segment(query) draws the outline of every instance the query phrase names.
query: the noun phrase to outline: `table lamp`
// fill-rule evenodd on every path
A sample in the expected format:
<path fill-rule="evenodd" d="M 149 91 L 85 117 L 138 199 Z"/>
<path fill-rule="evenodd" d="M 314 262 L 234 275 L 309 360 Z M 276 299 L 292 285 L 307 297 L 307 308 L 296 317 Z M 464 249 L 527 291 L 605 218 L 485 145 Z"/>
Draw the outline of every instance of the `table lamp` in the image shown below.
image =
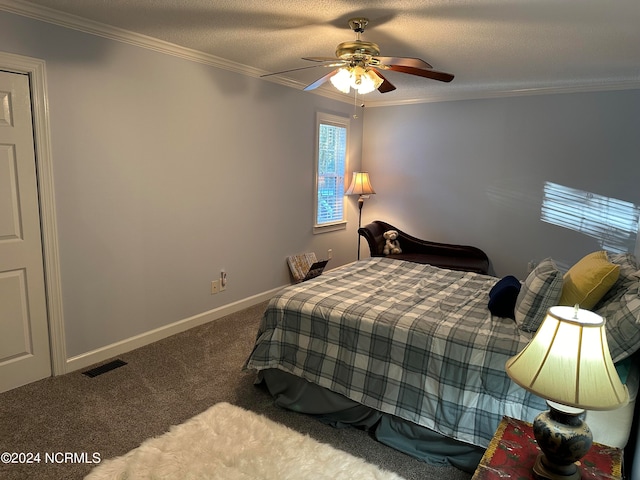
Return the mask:
<path fill-rule="evenodd" d="M 358 202 L 359 213 L 358 226 L 359 230 L 361 226 L 361 217 L 364 200 L 366 198 L 371 194 L 375 194 L 370 181 L 369 174 L 366 172 L 354 172 L 351 183 L 344 195 L 359 195 Z M 358 233 L 358 250 L 357 259 L 360 260 L 360 236 Z"/>
<path fill-rule="evenodd" d="M 612 410 L 628 403 L 628 390 L 621 382 L 611 358 L 606 338 L 605 318 L 577 306 L 552 306 L 533 339 L 523 350 L 506 362 L 506 371 L 513 381 L 525 389 L 547 400 L 549 410 L 538 414 L 533 423 L 534 435 L 542 452 L 538 457 L 533 468 L 534 476 L 539 479 L 564 480 L 579 480 L 581 476 L 576 464 L 588 451 L 592 444 L 592 432 L 580 417 L 584 410 Z"/>

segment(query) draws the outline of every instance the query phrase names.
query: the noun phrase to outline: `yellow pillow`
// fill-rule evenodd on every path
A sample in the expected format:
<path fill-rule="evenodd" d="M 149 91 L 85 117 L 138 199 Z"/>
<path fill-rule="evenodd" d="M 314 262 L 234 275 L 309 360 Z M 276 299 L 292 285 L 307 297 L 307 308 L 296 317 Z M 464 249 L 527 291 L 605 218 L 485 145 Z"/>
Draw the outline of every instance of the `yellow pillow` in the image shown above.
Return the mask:
<path fill-rule="evenodd" d="M 620 266 L 609 262 L 606 251 L 598 251 L 585 256 L 578 262 L 564 275 L 562 292 L 559 304 L 572 306 L 578 303 L 582 309 L 592 309 L 614 284 L 618 279 L 620 271 Z"/>

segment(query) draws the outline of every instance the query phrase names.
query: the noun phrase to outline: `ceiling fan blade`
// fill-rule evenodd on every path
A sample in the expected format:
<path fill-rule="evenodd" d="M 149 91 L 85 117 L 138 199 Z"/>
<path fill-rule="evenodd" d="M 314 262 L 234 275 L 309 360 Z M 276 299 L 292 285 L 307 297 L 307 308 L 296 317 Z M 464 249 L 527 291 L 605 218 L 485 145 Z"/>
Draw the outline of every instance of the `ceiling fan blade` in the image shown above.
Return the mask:
<path fill-rule="evenodd" d="M 276 75 L 298 71 L 303 70 L 314 68 L 323 67 L 329 67 L 342 66 L 346 63 L 340 61 L 333 64 L 318 65 L 314 65 L 296 68 L 277 72 L 265 74 L 264 74 L 259 77 L 264 77 Z M 331 59 L 334 60 L 336 59 Z"/>
<path fill-rule="evenodd" d="M 383 79 L 383 83 L 378 87 L 378 91 L 381 93 L 386 93 L 391 91 L 396 90 L 396 87 L 386 78 L 377 70 L 376 69 L 376 74 L 381 78 Z"/>
<path fill-rule="evenodd" d="M 428 78 L 448 83 L 454 79 L 454 75 L 448 73 L 425 69 L 414 68 L 401 65 L 387 65 L 386 69 L 403 73 L 420 76 L 426 78 Z"/>
<path fill-rule="evenodd" d="M 396 57 L 374 56 L 373 59 L 376 60 L 382 64 L 389 65 L 399 65 L 416 68 L 427 69 L 431 69 L 433 68 L 430 64 L 423 60 L 418 58 L 410 57 Z"/>
<path fill-rule="evenodd" d="M 331 62 L 342 61 L 338 58 L 334 57 L 303 57 L 302 59 L 304 60 L 318 62 Z"/>
<path fill-rule="evenodd" d="M 340 69 L 336 69 L 322 77 L 314 82 L 303 89 L 305 91 L 309 91 L 317 88 L 323 84 L 328 80 L 335 75 L 336 75 L 339 70 Z"/>
<path fill-rule="evenodd" d="M 282 71 L 276 72 L 260 75 L 260 77 L 264 77 L 276 75 L 302 70 L 313 68 L 321 67 L 323 65 L 311 65 L 313 66 L 309 66 L 291 69 Z"/>

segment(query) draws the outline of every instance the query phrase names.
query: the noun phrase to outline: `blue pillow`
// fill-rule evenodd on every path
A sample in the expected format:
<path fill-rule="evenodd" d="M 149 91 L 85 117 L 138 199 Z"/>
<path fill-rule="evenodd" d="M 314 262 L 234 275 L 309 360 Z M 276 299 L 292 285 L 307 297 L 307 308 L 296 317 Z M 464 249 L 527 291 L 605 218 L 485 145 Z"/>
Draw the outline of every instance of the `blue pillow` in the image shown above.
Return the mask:
<path fill-rule="evenodd" d="M 501 317 L 515 319 L 515 313 L 514 315 L 516 301 L 521 288 L 521 283 L 516 277 L 509 275 L 498 281 L 492 288 L 489 293 L 489 299 L 488 308 L 492 314 Z"/>

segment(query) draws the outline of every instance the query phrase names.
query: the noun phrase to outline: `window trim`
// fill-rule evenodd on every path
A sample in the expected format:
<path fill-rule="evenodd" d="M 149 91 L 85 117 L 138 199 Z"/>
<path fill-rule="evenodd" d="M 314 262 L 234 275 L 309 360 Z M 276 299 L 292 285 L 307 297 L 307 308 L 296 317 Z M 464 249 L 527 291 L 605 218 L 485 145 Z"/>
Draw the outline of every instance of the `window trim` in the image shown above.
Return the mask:
<path fill-rule="evenodd" d="M 317 223 L 318 215 L 318 194 L 320 147 L 320 125 L 329 125 L 344 128 L 346 129 L 345 156 L 343 178 L 343 188 L 346 189 L 345 181 L 349 170 L 350 157 L 349 153 L 350 137 L 350 118 L 321 112 L 317 112 L 316 116 L 315 135 L 315 151 L 314 174 L 314 206 L 313 229 L 314 234 L 346 229 L 347 219 L 346 211 L 347 207 L 346 198 L 343 194 L 343 211 L 342 220 L 338 220 L 330 223 L 320 224 Z"/>

